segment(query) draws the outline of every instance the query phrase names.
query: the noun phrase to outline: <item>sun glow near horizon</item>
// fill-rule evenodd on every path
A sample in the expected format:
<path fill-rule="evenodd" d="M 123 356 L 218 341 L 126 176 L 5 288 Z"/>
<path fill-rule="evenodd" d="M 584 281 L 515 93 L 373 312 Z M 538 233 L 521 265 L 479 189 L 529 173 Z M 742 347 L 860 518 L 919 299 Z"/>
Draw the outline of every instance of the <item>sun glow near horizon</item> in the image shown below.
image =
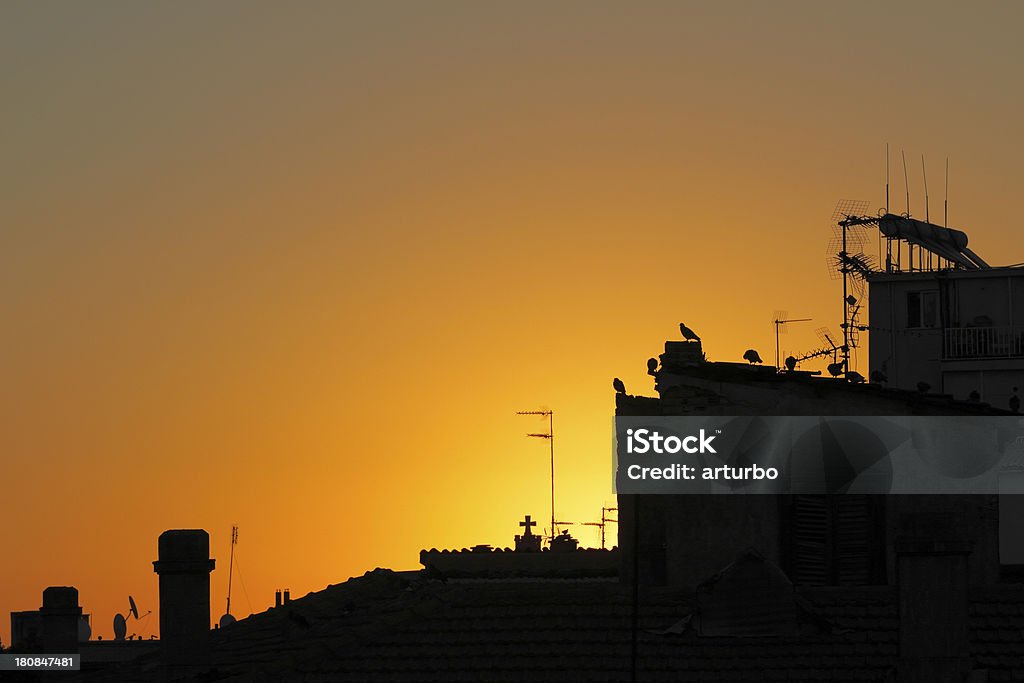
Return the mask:
<path fill-rule="evenodd" d="M 684 320 L 699 332 L 711 360 L 738 360 L 750 346 L 774 359 L 773 311 L 814 318 L 782 339 L 784 352 L 814 349 L 819 324 L 838 330 L 839 288 L 827 275 L 828 222 L 837 199 L 859 197 L 883 205 L 884 144 L 951 160 L 950 223 L 969 232 L 974 250 L 992 262 L 1024 260 L 1012 226 L 1014 192 L 1021 175 L 1014 65 L 1020 63 L 1019 7 L 929 11 L 920 34 L 899 29 L 899 8 L 870 8 L 800 4 L 729 11 L 709 5 L 483 7 L 471 4 L 382 6 L 239 4 L 186 7 L 109 2 L 90 6 L 10 5 L 0 11 L 0 44 L 17 67 L 0 76 L 5 87 L 2 246 L 5 321 L 0 423 L 7 518 L 0 536 L 0 612 L 37 608 L 48 585 L 76 585 L 96 634 L 105 636 L 129 594 L 156 615 L 156 537 L 169 528 L 205 528 L 211 533 L 213 618 L 224 610 L 231 525 L 241 527 L 231 611 L 263 611 L 281 586 L 298 596 L 377 567 L 416 569 L 419 549 L 510 544 L 523 514 L 549 519 L 548 451 L 516 411 L 544 406 L 556 410 L 556 505 L 560 521 L 596 521 L 611 496 L 612 377 L 621 377 L 630 393 L 653 392 L 645 365 Z M 826 25 L 857 33 L 857 50 L 847 45 Z M 912 178 L 912 210 L 923 214 L 923 198 Z M 597 529 L 583 528 L 581 541 L 596 546 Z"/>

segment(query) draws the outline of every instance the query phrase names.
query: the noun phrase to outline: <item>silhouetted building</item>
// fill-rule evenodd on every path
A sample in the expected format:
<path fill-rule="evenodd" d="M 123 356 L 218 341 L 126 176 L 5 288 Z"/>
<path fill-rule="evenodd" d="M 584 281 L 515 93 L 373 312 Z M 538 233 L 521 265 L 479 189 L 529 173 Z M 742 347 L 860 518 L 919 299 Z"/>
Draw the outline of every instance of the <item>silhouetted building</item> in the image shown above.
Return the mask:
<path fill-rule="evenodd" d="M 8 646 L 17 652 L 37 652 L 42 650 L 42 624 L 39 610 L 26 610 L 24 611 L 14 611 L 10 612 L 11 624 L 11 642 Z"/>
<path fill-rule="evenodd" d="M 528 515 L 518 524 L 525 529 L 523 534 L 515 535 L 515 548 L 493 548 L 487 544 L 460 550 L 421 550 L 420 561 L 424 568 L 438 577 L 451 578 L 559 578 L 608 578 L 617 576 L 619 570 L 618 549 L 580 549 L 576 540 L 566 531 L 554 538 L 549 548 L 541 548 L 541 536 L 532 533 L 531 528 L 535 524 Z"/>
<path fill-rule="evenodd" d="M 974 391 L 982 401 L 1006 409 L 1017 386 L 1024 391 L 1024 267 L 991 267 L 966 248 L 967 236 L 960 231 L 950 230 L 915 220 L 892 216 L 881 219 L 883 234 L 899 235 L 892 243 L 903 256 L 897 260 L 890 255 L 883 271 L 869 274 L 869 370 L 885 373 L 891 386 L 914 391 L 920 381 L 930 386 L 933 391 L 966 400 Z M 907 254 L 908 237 L 917 248 Z"/>
<path fill-rule="evenodd" d="M 982 680 L 1003 680 L 1009 670 L 1024 665 L 1024 643 L 1005 650 L 1006 658 L 994 657 L 980 623 L 990 601 L 1019 601 L 1021 588 L 1000 583 L 998 497 L 994 495 L 841 495 L 619 495 L 622 576 L 648 590 L 663 586 L 698 591 L 697 632 L 706 635 L 748 635 L 759 628 L 809 643 L 821 642 L 819 633 L 809 638 L 799 622 L 812 613 L 788 603 L 796 594 L 812 603 L 836 588 L 846 588 L 848 602 L 891 615 L 899 637 L 879 653 L 890 661 L 890 676 L 913 681 L 962 680 L 973 671 Z M 804 373 L 782 373 L 738 363 L 709 363 L 697 359 L 696 343 L 687 344 L 686 354 L 677 353 L 680 343 L 668 342 L 656 376 L 658 397 L 616 395 L 617 415 L 675 415 L 974 415 L 1006 413 L 987 405 L 946 396 L 813 377 Z M 753 551 L 764 566 L 744 579 L 760 588 L 748 595 L 736 584 L 736 601 L 714 607 L 716 629 L 707 631 L 708 612 L 699 601 L 708 576 L 737 557 L 747 557 Z M 1024 627 L 1016 604 L 1005 608 L 1016 630 Z M 871 627 L 862 635 L 890 643 Z"/>
<path fill-rule="evenodd" d="M 159 576 L 160 612 L 160 630 L 163 655 L 170 662 L 185 662 L 193 664 L 200 660 L 206 633 L 210 630 L 210 574 L 216 563 L 209 555 L 209 534 L 204 530 L 194 530 L 170 530 L 161 534 L 158 543 L 158 560 L 153 562 L 154 570 Z"/>
<path fill-rule="evenodd" d="M 844 495 L 619 495 L 619 550 L 579 550 L 570 539 L 562 552 L 533 546 L 530 519 L 524 520 L 515 550 L 478 546 L 458 551 L 422 551 L 422 572 L 394 572 L 382 569 L 294 600 L 213 631 L 195 615 L 187 619 L 194 649 L 206 653 L 184 667 L 166 668 L 156 653 L 80 679 L 132 681 L 211 680 L 337 681 L 542 680 L 572 681 L 729 680 L 1006 681 L 1024 678 L 1024 585 L 1007 583 L 999 564 L 998 506 L 995 496 L 880 496 Z M 698 342 L 668 342 L 656 375 L 658 397 L 616 395 L 616 413 L 623 415 L 989 415 L 1001 412 L 977 401 L 775 371 L 747 364 L 707 362 Z M 183 588 L 202 592 L 196 576 L 204 576 L 208 611 L 208 538 L 202 533 L 183 542 L 191 580 Z M 162 535 L 160 563 L 171 559 Z M 169 598 L 161 573 L 161 606 Z M 619 569 L 593 571 L 612 562 Z"/>
<path fill-rule="evenodd" d="M 94 672 L 107 671 L 119 664 L 158 650 L 159 641 L 135 639 L 125 640 L 111 640 L 91 639 L 91 628 L 88 615 L 82 613 L 76 587 L 49 587 L 43 591 L 43 606 L 38 610 L 11 612 L 12 641 L 10 645 L 11 652 L 22 654 L 79 654 L 82 672 Z M 15 680 L 34 680 L 35 674 L 19 674 Z M 0 680 L 5 680 L 4 673 L 0 671 Z M 62 678 L 71 674 L 61 673 Z"/>
<path fill-rule="evenodd" d="M 973 548 L 970 566 L 974 583 L 993 583 L 999 576 L 998 501 L 996 496 L 947 497 L 842 495 L 838 496 L 778 496 L 661 495 L 645 497 L 641 533 L 641 570 L 645 584 L 693 585 L 750 547 L 757 548 L 768 560 L 781 566 L 795 582 L 808 585 L 885 585 L 895 577 L 896 556 L 893 541 L 901 532 L 901 519 L 924 508 L 935 518 L 949 517 L 950 533 L 970 533 Z M 950 397 L 814 377 L 799 373 L 784 373 L 740 363 L 710 363 L 676 355 L 677 344 L 668 342 L 657 379 L 658 398 L 616 395 L 618 416 L 695 415 L 977 415 L 1004 413 L 985 404 L 954 400 Z M 620 539 L 626 574 L 629 570 L 633 496 L 620 496 Z"/>
<path fill-rule="evenodd" d="M 46 652 L 65 653 L 78 653 L 79 625 L 83 609 L 79 606 L 77 589 L 73 587 L 47 587 L 43 593 L 43 603 L 40 611 L 43 647 Z"/>
<path fill-rule="evenodd" d="M 77 588 L 72 587 L 48 587 L 43 592 L 41 609 L 37 610 L 11 612 L 11 647 L 15 652 L 32 653 L 78 653 L 79 643 L 90 638 L 89 615 L 84 615 L 79 605 Z"/>

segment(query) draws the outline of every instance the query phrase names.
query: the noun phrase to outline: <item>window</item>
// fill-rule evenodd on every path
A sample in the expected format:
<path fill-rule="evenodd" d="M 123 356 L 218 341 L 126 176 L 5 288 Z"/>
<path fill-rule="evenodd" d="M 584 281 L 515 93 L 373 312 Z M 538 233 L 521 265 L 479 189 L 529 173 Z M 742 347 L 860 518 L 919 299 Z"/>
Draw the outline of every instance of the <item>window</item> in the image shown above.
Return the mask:
<path fill-rule="evenodd" d="M 795 495 L 788 498 L 785 518 L 784 537 L 789 540 L 785 559 L 786 571 L 793 583 L 800 585 L 835 586 L 880 585 L 886 583 L 884 528 L 884 496 L 838 494 L 834 495 Z"/>
<path fill-rule="evenodd" d="M 938 313 L 938 291 L 916 291 L 907 293 L 907 328 L 934 328 L 939 326 Z"/>

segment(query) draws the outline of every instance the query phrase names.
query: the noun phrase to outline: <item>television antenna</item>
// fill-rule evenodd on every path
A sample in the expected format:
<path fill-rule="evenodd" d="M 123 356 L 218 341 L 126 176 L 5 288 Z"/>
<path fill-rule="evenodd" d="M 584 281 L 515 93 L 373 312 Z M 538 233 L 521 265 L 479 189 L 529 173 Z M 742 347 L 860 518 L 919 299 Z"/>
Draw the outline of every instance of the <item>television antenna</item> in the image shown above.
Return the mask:
<path fill-rule="evenodd" d="M 229 579 L 226 603 L 226 611 L 219 621 L 220 628 L 223 628 L 236 622 L 236 618 L 232 616 L 230 612 L 233 569 L 233 562 L 235 550 L 238 540 L 238 526 L 233 524 L 231 536 L 231 545 L 229 565 Z"/>
<path fill-rule="evenodd" d="M 842 348 L 836 343 L 837 336 L 827 327 L 818 327 L 815 331 L 820 341 L 828 347 L 828 351 L 832 354 L 833 362 L 838 362 L 838 354 Z"/>
<path fill-rule="evenodd" d="M 783 310 L 776 310 L 771 321 L 775 328 L 776 351 L 775 356 L 775 367 L 777 372 L 781 370 L 780 359 L 780 334 L 786 333 L 786 324 L 790 323 L 811 321 L 812 319 L 808 318 L 802 319 L 787 319 L 787 312 Z"/>
<path fill-rule="evenodd" d="M 618 523 L 618 520 L 607 516 L 607 512 L 617 511 L 618 507 L 603 507 L 601 521 L 597 522 L 584 522 L 582 525 L 599 527 L 601 536 L 601 548 L 602 550 L 606 549 L 606 528 L 609 523 Z"/>
<path fill-rule="evenodd" d="M 526 436 L 534 438 L 540 438 L 548 440 L 550 452 L 550 488 L 551 510 L 551 527 L 549 540 L 552 540 L 557 535 L 555 513 L 555 478 L 553 444 L 553 410 L 547 409 L 542 410 L 524 411 L 517 411 L 516 415 L 531 415 L 544 417 L 548 417 L 549 428 L 547 433 L 528 433 Z"/>
<path fill-rule="evenodd" d="M 862 304 L 856 297 L 850 295 L 845 299 L 849 310 L 848 339 L 849 347 L 854 350 L 859 344 L 859 332 L 867 327 L 858 323 L 858 317 L 861 312 Z"/>
<path fill-rule="evenodd" d="M 843 311 L 843 321 L 841 327 L 843 335 L 843 343 L 839 348 L 842 352 L 844 368 L 849 368 L 850 352 L 850 336 L 853 325 L 850 319 L 851 310 L 855 305 L 850 305 L 851 288 L 855 293 L 854 302 L 864 297 L 864 287 L 867 277 L 879 270 L 873 258 L 864 252 L 867 241 L 866 226 L 878 224 L 879 217 L 866 215 L 869 202 L 861 200 L 841 200 L 837 204 L 832 217 L 833 238 L 829 242 L 828 257 L 832 279 L 842 278 L 843 284 L 842 301 Z"/>

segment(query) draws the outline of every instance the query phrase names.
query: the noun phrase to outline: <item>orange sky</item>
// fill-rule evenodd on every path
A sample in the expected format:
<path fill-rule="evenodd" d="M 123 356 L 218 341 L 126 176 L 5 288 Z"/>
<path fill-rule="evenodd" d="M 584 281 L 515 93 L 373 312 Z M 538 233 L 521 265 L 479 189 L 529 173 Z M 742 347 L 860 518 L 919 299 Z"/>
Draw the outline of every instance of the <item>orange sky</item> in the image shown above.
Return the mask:
<path fill-rule="evenodd" d="M 223 612 L 231 524 L 241 527 L 233 605 L 237 615 L 267 608 L 278 586 L 300 595 L 376 567 L 416 568 L 420 548 L 510 544 L 522 514 L 548 519 L 548 463 L 545 443 L 522 436 L 544 426 L 514 411 L 545 406 L 555 408 L 559 518 L 590 522 L 612 501 L 609 445 L 615 375 L 634 393 L 653 391 L 644 365 L 683 320 L 703 334 L 709 358 L 734 361 L 750 345 L 773 358 L 772 313 L 778 308 L 815 321 L 790 331 L 783 348 L 800 352 L 816 345 L 815 326 L 838 328 L 839 294 L 824 265 L 829 219 L 837 199 L 862 198 L 883 205 L 884 143 L 908 150 L 913 213 L 923 215 L 920 154 L 929 156 L 932 217 L 941 215 L 943 159 L 951 158 L 950 224 L 968 230 L 974 250 L 994 264 L 1024 261 L 1016 212 L 1022 176 L 1020 6 L 1008 5 L 935 10 L 860 3 L 682 4 L 542 3 L 501 7 L 472 3 L 103 3 L 7 3 L 0 7 L 0 182 L 0 387 L 0 640 L 9 641 L 8 610 L 37 608 L 46 585 L 76 584 L 96 633 L 110 638 L 112 618 L 133 594 L 143 610 L 156 608 L 156 538 L 167 528 L 208 528 L 219 567 L 212 576 L 214 617 Z M 893 208 L 903 210 L 902 170 L 893 162 Z M 586 526 L 579 537 L 596 545 L 597 530 Z M 138 632 L 156 633 L 155 614 Z"/>

